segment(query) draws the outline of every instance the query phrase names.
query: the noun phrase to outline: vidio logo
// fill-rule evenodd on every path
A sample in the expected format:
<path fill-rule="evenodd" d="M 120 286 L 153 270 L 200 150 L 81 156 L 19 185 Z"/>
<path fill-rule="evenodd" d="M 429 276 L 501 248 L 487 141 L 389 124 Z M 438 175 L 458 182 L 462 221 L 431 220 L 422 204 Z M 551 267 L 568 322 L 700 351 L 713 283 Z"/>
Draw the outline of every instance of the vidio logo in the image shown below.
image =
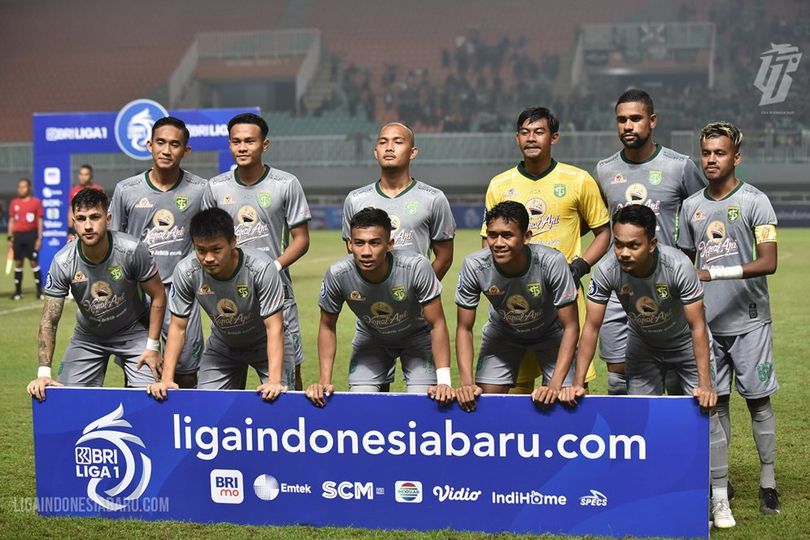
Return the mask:
<path fill-rule="evenodd" d="M 124 405 L 120 404 L 114 411 L 88 424 L 83 431 L 83 435 L 75 442 L 75 470 L 77 478 L 88 478 L 87 493 L 89 498 L 104 508 L 114 511 L 126 508 L 130 501 L 138 499 L 145 491 L 150 481 L 152 464 L 150 458 L 137 449 L 137 460 L 131 445 L 145 449 L 144 443 L 137 435 L 120 430 L 124 428 L 131 429 L 132 425 L 123 419 Z M 115 485 L 99 493 L 101 484 L 118 481 Z M 123 502 L 112 500 L 123 495 Z"/>

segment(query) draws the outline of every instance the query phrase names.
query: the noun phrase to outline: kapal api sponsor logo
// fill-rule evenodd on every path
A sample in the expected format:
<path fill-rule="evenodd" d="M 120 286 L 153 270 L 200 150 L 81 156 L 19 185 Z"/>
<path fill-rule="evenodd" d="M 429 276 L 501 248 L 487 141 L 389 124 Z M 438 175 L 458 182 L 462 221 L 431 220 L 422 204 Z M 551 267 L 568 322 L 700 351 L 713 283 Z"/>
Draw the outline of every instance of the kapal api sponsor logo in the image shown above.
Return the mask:
<path fill-rule="evenodd" d="M 129 432 L 133 425 L 123 418 L 124 412 L 123 404 L 119 405 L 114 411 L 91 422 L 84 428 L 82 436 L 75 442 L 75 476 L 80 479 L 88 479 L 87 494 L 90 499 L 107 510 L 116 511 L 126 508 L 130 502 L 136 500 L 143 495 L 150 482 L 152 469 L 151 459 L 144 453 L 145 445 L 139 437 Z"/>

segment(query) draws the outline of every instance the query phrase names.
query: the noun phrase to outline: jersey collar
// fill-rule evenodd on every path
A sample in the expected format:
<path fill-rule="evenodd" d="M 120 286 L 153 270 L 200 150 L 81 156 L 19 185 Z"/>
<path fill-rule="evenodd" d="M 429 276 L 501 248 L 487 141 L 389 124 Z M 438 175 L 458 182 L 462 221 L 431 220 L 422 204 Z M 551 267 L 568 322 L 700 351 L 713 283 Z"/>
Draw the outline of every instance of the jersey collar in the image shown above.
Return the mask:
<path fill-rule="evenodd" d="M 147 184 L 152 190 L 159 193 L 165 192 L 159 188 L 152 183 L 149 174 L 152 169 L 150 169 L 144 172 L 144 177 Z M 180 169 L 180 173 L 176 182 L 165 191 L 166 192 L 172 191 L 178 187 L 182 181 L 184 177 L 185 171 L 182 169 Z"/>
<path fill-rule="evenodd" d="M 659 261 L 659 256 L 660 250 L 657 246 L 653 254 L 654 259 L 650 271 L 644 275 L 636 276 L 632 276 L 640 279 L 645 279 L 651 277 L 656 271 L 658 267 Z"/>
<path fill-rule="evenodd" d="M 394 197 L 390 197 L 382 191 L 381 187 L 381 180 L 378 180 L 374 185 L 375 189 L 379 195 L 387 199 L 395 199 L 401 197 L 415 187 L 416 183 L 417 183 L 415 179 L 411 178 L 410 184 L 402 191 Z"/>
<path fill-rule="evenodd" d="M 520 272 L 516 274 L 510 274 L 503 270 L 503 268 L 496 263 L 493 257 L 493 265 L 497 272 L 502 276 L 506 278 L 520 278 L 527 275 L 532 265 L 533 255 L 529 246 L 524 246 L 527 259 L 527 263 L 524 269 Z"/>
<path fill-rule="evenodd" d="M 708 187 L 704 188 L 703 193 L 705 198 L 710 201 L 715 202 L 719 202 L 724 201 L 728 199 L 738 192 L 743 186 L 745 182 L 739 178 L 739 183 L 733 190 L 726 195 L 720 199 L 715 199 L 710 196 L 708 191 Z"/>
<path fill-rule="evenodd" d="M 633 165 L 639 165 L 650 162 L 656 158 L 660 152 L 662 148 L 661 144 L 656 143 L 654 152 L 650 156 L 644 160 L 636 162 L 628 159 L 625 154 L 625 150 L 623 148 L 620 152 L 620 156 L 623 161 L 628 164 Z"/>
<path fill-rule="evenodd" d="M 80 240 L 77 240 L 76 245 L 77 251 L 81 260 L 85 263 L 92 266 L 98 266 L 104 264 L 109 258 L 112 252 L 113 248 L 113 237 L 112 232 L 108 230 L 107 232 L 108 244 L 108 249 L 105 255 L 101 261 L 97 263 L 95 263 L 86 258 L 81 248 L 82 244 Z"/>
<path fill-rule="evenodd" d="M 390 276 L 392 272 L 393 268 L 393 255 L 390 251 L 387 254 L 387 259 L 388 267 L 387 272 L 383 279 L 378 282 L 374 282 L 369 280 L 365 277 L 360 269 L 354 261 L 353 262 L 355 268 L 358 274 L 363 281 L 372 285 L 377 285 L 385 282 Z"/>
<path fill-rule="evenodd" d="M 525 167 L 525 163 L 526 162 L 522 161 L 517 165 L 517 169 L 520 174 L 529 179 L 535 181 L 539 180 L 550 174 L 556 167 L 558 163 L 555 159 L 552 158 L 550 166 L 544 171 L 538 175 L 534 175 L 526 171 Z"/>
<path fill-rule="evenodd" d="M 238 173 L 238 169 L 234 169 L 234 179 L 239 185 L 247 187 L 251 187 L 255 186 L 264 180 L 268 175 L 270 171 L 270 167 L 264 164 L 265 170 L 261 177 L 254 183 L 250 185 L 245 184 L 240 178 Z"/>

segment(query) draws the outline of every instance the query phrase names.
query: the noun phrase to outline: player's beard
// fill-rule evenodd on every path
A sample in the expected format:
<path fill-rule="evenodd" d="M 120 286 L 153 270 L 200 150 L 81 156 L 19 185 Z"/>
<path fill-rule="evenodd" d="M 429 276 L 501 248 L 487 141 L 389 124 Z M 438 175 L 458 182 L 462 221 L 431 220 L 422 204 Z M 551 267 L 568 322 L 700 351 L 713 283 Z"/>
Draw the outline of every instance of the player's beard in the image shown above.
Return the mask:
<path fill-rule="evenodd" d="M 637 137 L 631 142 L 627 142 L 622 136 L 621 141 L 625 148 L 633 149 L 637 149 L 643 147 L 647 142 L 650 138 L 650 136 L 645 138 L 641 138 L 636 132 L 632 133 Z"/>

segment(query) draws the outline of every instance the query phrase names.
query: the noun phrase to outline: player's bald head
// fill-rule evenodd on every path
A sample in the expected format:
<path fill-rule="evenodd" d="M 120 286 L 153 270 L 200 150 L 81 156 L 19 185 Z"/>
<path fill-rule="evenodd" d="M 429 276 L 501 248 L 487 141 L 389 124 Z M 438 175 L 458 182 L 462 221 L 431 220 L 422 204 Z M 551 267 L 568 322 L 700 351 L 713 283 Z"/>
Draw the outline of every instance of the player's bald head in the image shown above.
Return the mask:
<path fill-rule="evenodd" d="M 378 139 L 381 137 L 384 132 L 390 128 L 396 128 L 406 133 L 410 141 L 412 147 L 415 146 L 415 134 L 413 130 L 407 125 L 403 123 L 399 122 L 390 122 L 384 125 L 383 125 L 379 132 Z"/>

